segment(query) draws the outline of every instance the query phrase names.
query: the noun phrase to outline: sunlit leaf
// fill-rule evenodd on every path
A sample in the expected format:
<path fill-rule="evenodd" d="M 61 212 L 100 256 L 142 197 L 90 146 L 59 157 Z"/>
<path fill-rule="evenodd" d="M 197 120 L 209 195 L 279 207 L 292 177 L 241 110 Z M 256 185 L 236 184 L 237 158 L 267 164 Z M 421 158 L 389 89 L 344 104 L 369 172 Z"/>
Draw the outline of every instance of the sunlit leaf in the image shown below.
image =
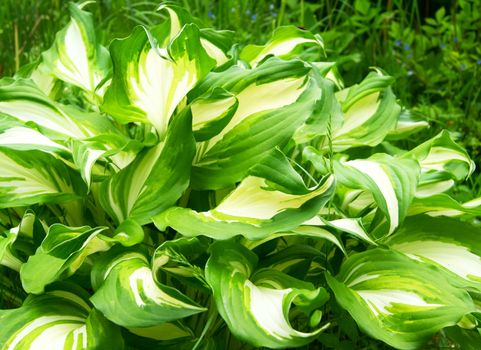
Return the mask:
<path fill-rule="evenodd" d="M 235 190 L 231 193 L 214 209 L 204 212 L 197 212 L 187 208 L 175 207 L 169 209 L 154 218 L 154 223 L 163 231 L 168 225 L 186 236 L 194 236 L 203 235 L 218 239 L 228 239 L 239 234 L 250 239 L 261 239 L 272 233 L 293 229 L 316 214 L 331 197 L 334 186 L 334 180 L 332 176 L 324 178 L 319 184 L 312 188 L 307 188 L 301 178 L 293 169 L 284 155 L 279 151 L 266 159 L 264 163 L 254 168 L 251 175 L 244 179 Z"/>
<path fill-rule="evenodd" d="M 142 252 L 114 249 L 104 254 L 94 267 L 92 279 L 97 290 L 91 298 L 92 303 L 110 320 L 124 327 L 148 327 L 155 326 L 161 323 L 180 319 L 206 310 L 174 288 L 155 281 L 148 260 Z"/>
<path fill-rule="evenodd" d="M 91 97 L 97 94 L 101 97 L 103 96 L 103 89 L 98 89 L 103 81 L 107 76 L 111 68 L 111 63 L 109 54 L 106 48 L 99 44 L 96 37 L 93 16 L 89 13 L 81 10 L 81 6 L 71 3 L 69 7 L 71 19 L 67 26 L 62 30 L 57 33 L 56 40 L 51 48 L 43 53 L 43 63 L 49 73 L 59 79 L 79 87 L 89 93 Z"/>
<path fill-rule="evenodd" d="M 244 341 L 257 347 L 281 348 L 302 346 L 312 341 L 325 327 L 316 325 L 316 329 L 303 331 L 297 330 L 292 327 L 288 317 L 289 309 L 294 305 L 298 305 L 306 311 L 312 311 L 321 306 L 326 300 L 327 294 L 323 288 L 316 289 L 310 284 L 280 273 L 267 273 L 258 275 L 253 281 L 251 276 L 257 264 L 257 256 L 243 246 L 228 242 L 218 242 L 211 247 L 211 255 L 206 267 L 206 276 L 208 283 L 212 286 L 215 302 L 220 314 L 226 322 L 231 332 L 237 337 Z"/>
<path fill-rule="evenodd" d="M 112 347 L 118 349 L 123 348 L 123 340 L 121 336 L 119 327 L 106 320 L 104 316 L 96 310 L 91 308 L 88 301 L 88 294 L 79 287 L 60 286 L 49 290 L 44 294 L 38 296 L 32 295 L 28 297 L 20 308 L 8 310 L 0 310 L 0 321 L 2 325 L 0 329 L 0 343 L 4 349 L 85 349 Z"/>
<path fill-rule="evenodd" d="M 353 255 L 344 262 L 338 276 L 334 277 L 327 275 L 327 281 L 334 293 L 339 304 L 348 311 L 362 329 L 371 336 L 399 349 L 417 349 L 427 342 L 432 335 L 443 328 L 457 323 L 465 315 L 475 310 L 474 304 L 466 291 L 452 287 L 448 281 L 441 272 L 426 265 L 410 259 L 402 254 L 384 249 L 377 248 Z"/>

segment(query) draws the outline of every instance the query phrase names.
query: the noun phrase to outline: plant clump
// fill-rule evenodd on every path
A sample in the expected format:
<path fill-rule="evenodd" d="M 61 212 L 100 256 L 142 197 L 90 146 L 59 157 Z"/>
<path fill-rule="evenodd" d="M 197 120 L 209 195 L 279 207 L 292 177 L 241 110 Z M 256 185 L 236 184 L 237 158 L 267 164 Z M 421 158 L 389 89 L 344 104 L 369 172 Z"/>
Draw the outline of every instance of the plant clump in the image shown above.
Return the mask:
<path fill-rule="evenodd" d="M 411 149 L 403 149 L 401 141 L 429 126 L 401 107 L 391 87 L 395 80 L 376 67 L 359 83 L 345 88 L 335 64 L 327 59 L 321 37 L 292 26 L 279 27 L 265 45 L 236 46 L 232 32 L 200 27 L 187 11 L 173 4 L 162 4 L 158 11 L 166 18 L 154 27 L 137 26 L 129 37 L 114 40 L 108 49 L 98 43 L 91 15 L 78 5 L 70 4 L 71 19 L 39 61 L 20 70 L 15 77 L 0 79 L 0 239 L 1 289 L 8 291 L 23 289 L 0 314 L 0 346 L 10 349 L 74 348 L 79 349 L 197 349 L 296 348 L 311 344 L 328 347 L 347 341 L 354 349 L 378 340 L 398 349 L 416 349 L 444 334 L 459 342 L 476 342 L 481 284 L 481 232 L 468 221 L 481 213 L 480 199 L 459 203 L 445 192 L 471 175 L 475 164 L 446 130 Z M 359 338 L 356 325 L 371 338 Z"/>

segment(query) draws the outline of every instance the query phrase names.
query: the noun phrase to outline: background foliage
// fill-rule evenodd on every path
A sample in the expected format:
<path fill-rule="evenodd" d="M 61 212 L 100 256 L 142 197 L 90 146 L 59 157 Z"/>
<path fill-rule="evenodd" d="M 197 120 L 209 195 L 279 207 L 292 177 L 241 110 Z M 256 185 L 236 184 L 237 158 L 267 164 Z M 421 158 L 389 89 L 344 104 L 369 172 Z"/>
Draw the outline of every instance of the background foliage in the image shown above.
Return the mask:
<path fill-rule="evenodd" d="M 305 1 L 297 0 L 266 1 L 200 0 L 176 0 L 179 4 L 201 19 L 205 25 L 217 28 L 235 30 L 237 43 L 265 42 L 272 30 L 281 25 L 292 24 L 316 33 L 321 33 L 326 45 L 328 56 L 337 61 L 347 85 L 360 81 L 372 66 L 380 67 L 397 80 L 393 90 L 405 105 L 431 123 L 431 136 L 444 129 L 457 132 L 459 140 L 466 147 L 478 166 L 481 153 L 481 83 L 481 0 L 459 0 L 413 1 L 392 0 L 380 1 L 358 0 L 354 1 L 338 0 Z M 18 0 L 4 0 L 0 5 L 0 76 L 9 76 L 24 64 L 38 59 L 40 53 L 51 45 L 58 29 L 68 22 L 67 1 L 55 0 L 34 1 Z M 154 11 L 159 1 L 145 0 L 99 0 L 95 6 L 89 6 L 96 22 L 97 36 L 103 45 L 107 45 L 113 37 L 126 37 L 137 24 L 152 25 L 163 15 Z M 477 174 L 471 178 L 470 188 L 458 188 L 460 197 L 465 192 L 481 193 L 481 181 Z"/>

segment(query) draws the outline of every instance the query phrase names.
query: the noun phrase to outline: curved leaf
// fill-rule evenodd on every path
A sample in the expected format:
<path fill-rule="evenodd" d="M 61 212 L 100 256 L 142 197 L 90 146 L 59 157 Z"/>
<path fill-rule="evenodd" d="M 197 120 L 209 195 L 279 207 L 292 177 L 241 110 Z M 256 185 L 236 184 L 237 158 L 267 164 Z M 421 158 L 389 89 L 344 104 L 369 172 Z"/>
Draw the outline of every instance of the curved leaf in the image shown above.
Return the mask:
<path fill-rule="evenodd" d="M 284 26 L 276 29 L 273 34 L 271 39 L 264 45 L 248 45 L 244 47 L 240 54 L 240 58 L 248 62 L 253 67 L 257 66 L 263 59 L 270 55 L 285 59 L 295 58 L 302 50 L 306 46 L 316 46 L 323 50 L 322 39 L 318 36 L 314 35 L 308 31 L 302 30 L 294 26 Z"/>
<path fill-rule="evenodd" d="M 472 217 L 481 215 L 481 198 L 476 198 L 464 203 L 460 203 L 448 195 L 443 193 L 439 193 L 428 197 L 418 198 L 414 199 L 409 208 L 408 215 L 412 216 L 425 213 L 426 214 L 434 217 L 438 216 L 459 217 L 463 216 Z"/>
<path fill-rule="evenodd" d="M 321 306 L 326 300 L 326 291 L 322 288 L 316 289 L 308 283 L 300 281 L 279 272 L 259 273 L 254 283 L 249 279 L 257 264 L 257 256 L 241 245 L 229 241 L 217 242 L 211 246 L 211 255 L 206 266 L 206 278 L 212 289 L 217 308 L 233 334 L 240 339 L 256 347 L 283 348 L 298 347 L 313 341 L 316 337 L 325 327 L 319 327 L 313 331 L 299 331 L 291 327 L 288 316 L 289 310 L 294 303 L 306 312 L 310 312 Z"/>
<path fill-rule="evenodd" d="M 87 349 L 111 347 L 117 349 L 123 349 L 123 341 L 118 327 L 107 320 L 97 311 L 89 306 L 87 293 L 79 288 L 63 287 L 49 290 L 45 294 L 38 296 L 29 296 L 20 308 L 11 310 L 0 310 L 0 322 L 2 326 L 0 330 L 0 345 L 5 349 Z"/>
<path fill-rule="evenodd" d="M 284 155 L 279 150 L 274 156 L 266 158 L 266 163 L 253 169 L 253 173 L 258 176 L 249 176 L 214 209 L 204 212 L 197 212 L 187 208 L 173 207 L 155 217 L 154 222 L 159 229 L 164 230 L 168 225 L 186 236 L 192 236 L 203 235 L 217 239 L 228 239 L 239 234 L 249 239 L 261 239 L 272 233 L 294 229 L 305 221 L 317 214 L 320 210 L 331 197 L 334 186 L 334 180 L 332 176 L 324 178 L 322 182 L 313 188 L 307 188 L 300 177 L 293 169 Z"/>
<path fill-rule="evenodd" d="M 200 43 L 208 55 L 216 61 L 217 66 L 220 66 L 228 60 L 226 53 L 232 47 L 232 42 L 233 32 L 227 31 L 213 30 L 209 28 L 202 28 L 200 31 Z M 183 8 L 172 3 L 168 3 L 159 5 L 158 11 L 166 10 L 168 12 L 170 24 L 170 31 L 168 36 L 164 40 L 164 45 L 172 41 L 180 32 L 184 26 L 195 22 L 189 12 L 188 12 Z"/>
<path fill-rule="evenodd" d="M 285 145 L 295 132 L 311 115 L 316 107 L 320 93 L 317 81 L 309 76 L 310 68 L 300 61 L 283 61 L 276 58 L 270 58 L 254 69 L 249 69 L 233 66 L 226 71 L 210 73 L 191 94 L 190 98 L 196 98 L 215 88 L 222 88 L 237 98 L 238 106 L 235 113 L 224 128 L 214 136 L 198 145 L 192 172 L 192 187 L 196 189 L 220 189 L 231 185 L 243 179 L 251 167 L 262 160 L 273 148 Z"/>
<path fill-rule="evenodd" d="M 55 42 L 51 48 L 42 54 L 43 62 L 49 73 L 59 79 L 79 87 L 92 95 L 96 93 L 101 97 L 104 92 L 97 90 L 101 83 L 108 75 L 111 65 L 110 57 L 107 49 L 102 46 L 98 43 L 96 38 L 93 17 L 90 13 L 81 10 L 80 6 L 76 4 L 70 3 L 69 8 L 71 16 L 71 20 L 65 28 L 57 33 Z"/>
<path fill-rule="evenodd" d="M 397 103 L 394 94 L 389 86 L 393 83 L 393 78 L 388 76 L 383 75 L 379 72 L 372 72 L 360 83 L 337 93 L 338 100 L 340 101 L 344 115 L 344 123 L 340 128 L 333 130 L 332 140 L 332 144 L 334 151 L 342 151 L 351 147 L 370 146 L 374 146 L 382 142 L 388 133 L 395 128 L 401 109 Z"/>
<path fill-rule="evenodd" d="M 145 27 L 137 27 L 131 35 L 125 39 L 113 41 L 110 48 L 114 67 L 112 82 L 106 92 L 102 108 L 122 123 L 135 122 L 142 122 L 154 126 L 162 140 L 165 136 L 170 118 L 177 107 L 194 85 L 208 73 L 215 63 L 206 53 L 200 44 L 200 36 L 198 28 L 193 23 L 185 26 L 167 47 L 161 46 L 168 34 L 169 28 L 165 25 L 158 27 L 151 34 Z"/>
<path fill-rule="evenodd" d="M 400 115 L 395 128 L 389 132 L 386 138 L 388 140 L 400 140 L 405 139 L 412 134 L 416 133 L 424 129 L 429 127 L 429 123 L 427 121 L 419 119 L 412 115 L 409 110 L 403 110 Z"/>
<path fill-rule="evenodd" d="M 409 159 L 396 159 L 384 154 L 378 154 L 366 159 L 358 159 L 345 162 L 334 162 L 334 172 L 338 181 L 349 188 L 370 190 L 379 208 L 385 216 L 389 224 L 387 231 L 388 234 L 392 233 L 401 223 L 408 211 L 409 206 L 414 197 L 415 192 L 419 176 L 419 166 L 416 161 Z"/>
<path fill-rule="evenodd" d="M 92 280 L 96 292 L 91 298 L 92 303 L 109 319 L 119 325 L 126 327 L 149 327 L 179 319 L 205 311 L 206 310 L 174 288 L 159 283 L 154 280 L 151 268 L 146 256 L 142 253 L 134 250 L 114 249 L 104 254 L 96 263 L 92 272 Z"/>
<path fill-rule="evenodd" d="M 18 272 L 19 272 L 21 267 L 24 262 L 24 256 L 33 253 L 34 245 L 34 231 L 37 236 L 42 234 L 42 229 L 38 227 L 38 222 L 35 213 L 28 209 L 24 214 L 21 221 L 18 226 L 12 228 L 8 231 L 3 234 L 5 235 L 0 234 L 0 264 L 8 267 Z"/>
<path fill-rule="evenodd" d="M 481 242 L 479 238 L 481 234 L 481 230 L 467 223 L 447 218 L 431 218 L 427 216 L 417 216 L 406 220 L 402 228 L 388 239 L 386 243 L 392 248 L 416 260 L 423 261 L 435 264 L 450 272 L 447 276 L 452 284 L 465 288 L 470 287 L 481 291 Z"/>
<path fill-rule="evenodd" d="M 152 217 L 173 205 L 188 187 L 191 163 L 195 150 L 195 144 L 192 134 L 190 113 L 186 112 L 173 118 L 164 141 L 149 149 L 142 151 L 131 164 L 103 182 L 100 189 L 100 202 L 107 213 L 118 223 L 130 218 L 135 220 L 142 224 L 149 223 Z"/>
<path fill-rule="evenodd" d="M 441 272 L 426 265 L 412 260 L 399 253 L 383 249 L 378 248 L 353 255 L 346 260 L 341 267 L 341 271 L 336 278 L 326 274 L 327 281 L 334 293 L 339 304 L 348 311 L 362 329 L 371 336 L 399 349 L 418 349 L 435 333 L 445 327 L 456 324 L 465 315 L 475 310 L 475 306 L 467 292 L 451 286 L 448 281 Z"/>
<path fill-rule="evenodd" d="M 48 154 L 38 151 L 20 151 L 4 149 L 0 148 L 0 208 L 4 208 L 20 206 L 25 206 L 37 203 L 54 202 L 59 202 L 77 199 L 79 195 L 86 191 L 78 175 L 72 171 L 61 161 Z"/>
<path fill-rule="evenodd" d="M 60 224 L 54 224 L 49 229 L 46 237 L 34 255 L 30 256 L 27 262 L 23 264 L 20 270 L 20 275 L 23 288 L 29 293 L 40 294 L 48 284 L 71 276 L 80 267 L 87 256 L 96 252 L 109 250 L 112 245 L 96 236 L 105 230 L 105 227 L 91 228 L 87 226 L 74 228 L 65 226 Z"/>

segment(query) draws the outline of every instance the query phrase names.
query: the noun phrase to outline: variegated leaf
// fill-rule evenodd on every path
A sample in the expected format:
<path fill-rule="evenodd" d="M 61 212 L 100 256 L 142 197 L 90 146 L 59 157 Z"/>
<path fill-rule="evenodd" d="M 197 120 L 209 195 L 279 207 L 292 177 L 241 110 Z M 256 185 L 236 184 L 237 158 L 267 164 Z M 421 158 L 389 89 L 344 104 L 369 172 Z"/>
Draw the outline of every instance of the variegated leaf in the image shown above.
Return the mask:
<path fill-rule="evenodd" d="M 234 191 L 227 196 L 216 208 L 203 212 L 197 212 L 189 208 L 174 207 L 165 211 L 154 218 L 154 222 L 159 229 L 165 230 L 168 225 L 187 237 L 202 235 L 224 240 L 240 234 L 249 239 L 261 239 L 275 232 L 290 230 L 295 228 L 316 214 L 331 197 L 334 186 L 334 180 L 332 176 L 324 178 L 319 184 L 312 188 L 307 188 L 302 179 L 294 170 L 285 156 L 280 151 L 276 151 L 257 166 L 251 170 L 251 175 L 245 178 Z"/>
<path fill-rule="evenodd" d="M 79 227 L 69 227 L 59 224 L 54 224 L 49 229 L 46 237 L 37 250 L 20 269 L 20 275 L 23 287 L 28 293 L 41 294 L 44 290 L 45 286 L 56 281 L 64 279 L 72 275 L 82 264 L 87 256 L 94 253 L 110 249 L 112 244 L 101 239 L 98 235 L 107 229 L 104 227 L 91 228 L 87 226 Z"/>
<path fill-rule="evenodd" d="M 56 153 L 67 159 L 73 158 L 74 166 L 77 166 L 86 184 L 90 186 L 92 171 L 97 160 L 101 159 L 106 163 L 108 157 L 117 169 L 125 167 L 131 160 L 140 147 L 137 142 L 130 139 L 123 131 L 119 129 L 105 116 L 95 112 L 87 113 L 71 106 L 63 106 L 52 101 L 39 90 L 30 80 L 19 80 L 0 85 L 0 111 L 10 116 L 4 117 L 0 125 L 0 147 L 4 147 L 21 150 L 38 150 L 50 153 Z M 101 173 L 108 174 L 110 170 L 104 166 Z"/>
<path fill-rule="evenodd" d="M 54 153 L 70 153 L 70 150 L 62 144 L 55 142 L 34 129 L 21 126 L 17 126 L 8 129 L 0 134 L 0 147 L 5 148 L 9 148 L 19 150 L 41 150 Z"/>
<path fill-rule="evenodd" d="M 182 237 L 178 239 L 164 242 L 155 250 L 152 260 L 152 272 L 156 281 L 160 282 L 161 272 L 175 277 L 183 281 L 194 283 L 196 287 L 209 288 L 205 281 L 203 269 L 197 265 L 203 263 L 200 259 L 206 252 L 208 247 L 207 240 L 195 237 L 191 238 Z"/>
<path fill-rule="evenodd" d="M 50 349 L 69 349 L 76 350 L 108 348 L 122 349 L 124 344 L 119 328 L 110 322 L 100 313 L 89 305 L 87 293 L 80 288 L 68 285 L 64 285 L 48 290 L 45 294 L 37 296 L 30 295 L 19 309 L 0 310 L 0 345 L 4 349 L 14 350 L 33 349 L 43 350 Z"/>
<path fill-rule="evenodd" d="M 107 253 L 104 253 L 95 264 L 92 273 L 92 280 L 96 292 L 91 298 L 92 303 L 110 320 L 124 327 L 152 327 L 164 322 L 168 322 L 179 319 L 205 311 L 205 309 L 174 288 L 155 281 L 146 255 L 138 250 L 113 249 Z"/>
<path fill-rule="evenodd" d="M 5 79 L 0 86 L 0 112 L 13 118 L 22 124 L 35 125 L 43 135 L 54 141 L 66 141 L 70 139 L 82 140 L 103 134 L 108 134 L 123 135 L 107 117 L 94 112 L 88 113 L 72 106 L 64 106 L 53 101 L 42 92 L 32 81 L 24 79 L 12 80 Z"/>
<path fill-rule="evenodd" d="M 69 7 L 71 19 L 65 28 L 58 32 L 54 44 L 50 49 L 43 53 L 43 62 L 48 73 L 61 80 L 79 87 L 88 93 L 85 95 L 95 103 L 95 95 L 101 98 L 103 95 L 103 91 L 100 87 L 104 80 L 107 76 L 111 68 L 111 62 L 108 50 L 99 44 L 96 38 L 94 22 L 91 14 L 81 10 L 81 6 L 71 3 Z"/>
<path fill-rule="evenodd" d="M 469 287 L 481 291 L 481 243 L 479 239 L 481 231 L 470 224 L 447 218 L 432 218 L 425 216 L 417 216 L 406 220 L 402 228 L 385 243 L 390 247 L 416 260 L 435 264 L 450 272 L 446 275 L 452 284 L 465 288 Z"/>
<path fill-rule="evenodd" d="M 444 192 L 454 185 L 456 181 L 463 180 L 472 174 L 475 168 L 475 164 L 470 158 L 466 151 L 452 139 L 448 131 L 444 130 L 433 138 L 423 143 L 412 150 L 404 154 L 402 158 L 413 158 L 419 161 L 421 168 L 420 188 L 417 194 L 418 197 L 426 197 Z"/>
<path fill-rule="evenodd" d="M 320 226 L 319 229 L 323 229 L 320 227 L 332 228 L 341 232 L 344 232 L 373 245 L 377 245 L 377 243 L 370 238 L 363 225 L 360 219 L 352 218 L 345 218 L 330 220 L 326 220 L 319 216 L 316 216 L 303 223 L 303 226 L 299 227 L 301 228 L 313 226 Z"/>
<path fill-rule="evenodd" d="M 315 330 L 296 330 L 291 326 L 289 318 L 289 311 L 294 304 L 308 315 L 316 311 L 327 299 L 327 292 L 322 288 L 316 289 L 310 284 L 273 270 L 258 271 L 257 275 L 251 276 L 257 264 L 257 256 L 242 245 L 231 242 L 217 242 L 211 246 L 211 255 L 206 266 L 206 278 L 212 288 L 215 302 L 218 310 L 232 333 L 240 339 L 256 347 L 282 348 L 291 347 L 298 347 L 313 341 L 326 326 L 319 326 L 319 321 L 314 323 Z"/>
<path fill-rule="evenodd" d="M 215 88 L 206 95 L 201 96 L 193 101 L 190 105 L 193 118 L 193 125 L 192 125 L 196 141 L 205 141 L 213 137 L 218 134 L 224 129 L 234 116 L 239 104 L 237 97 L 221 88 Z"/>
<path fill-rule="evenodd" d="M 62 202 L 76 199 L 86 191 L 78 175 L 66 166 L 63 162 L 48 154 L 38 151 L 20 151 L 8 149 L 2 149 L 0 146 L 0 208 L 4 208 L 20 206 L 25 206 L 37 203 L 54 202 Z"/>
<path fill-rule="evenodd" d="M 151 218 L 173 205 L 181 196 L 188 186 L 191 164 L 195 150 L 195 144 L 192 134 L 190 113 L 188 109 L 186 112 L 175 116 L 169 126 L 165 140 L 154 146 L 140 153 L 131 164 L 103 182 L 100 191 L 100 202 L 107 213 L 118 223 L 130 218 L 136 220 L 142 224 L 150 222 Z"/>
<path fill-rule="evenodd" d="M 340 104 L 339 103 L 334 96 L 334 84 L 328 79 L 323 77 L 321 71 L 317 67 L 313 66 L 312 75 L 316 80 L 319 87 L 321 96 L 315 109 L 314 109 L 312 114 L 299 129 L 297 129 L 293 137 L 294 141 L 299 144 L 301 143 L 305 143 L 323 136 L 324 143 L 328 144 L 330 139 L 326 136 L 333 130 L 339 128 L 343 122 L 343 117 Z M 322 145 L 320 148 L 324 148 Z"/>
<path fill-rule="evenodd" d="M 31 210 L 27 210 L 24 214 L 18 226 L 12 228 L 3 234 L 0 234 L 0 264 L 8 267 L 18 272 L 19 272 L 22 265 L 24 263 L 23 256 L 32 254 L 34 247 L 34 229 L 37 238 L 43 234 L 42 230 L 37 223 L 36 215 Z"/>
<path fill-rule="evenodd" d="M 310 238 L 318 240 L 324 240 L 328 241 L 332 243 L 336 246 L 347 256 L 347 253 L 343 244 L 341 240 L 335 235 L 329 231 L 323 228 L 319 227 L 306 225 L 302 225 L 288 232 L 284 232 L 274 233 L 264 238 L 264 239 L 252 241 L 247 239 L 243 239 L 242 243 L 251 250 L 265 243 L 279 238 L 283 238 L 283 239 L 291 237 L 304 238 Z"/>
<path fill-rule="evenodd" d="M 247 174 L 249 168 L 258 163 L 275 147 L 285 145 L 295 132 L 312 114 L 318 106 L 320 91 L 317 80 L 308 75 L 312 69 L 300 61 L 283 61 L 276 58 L 270 58 L 254 69 L 250 69 L 233 66 L 224 72 L 214 72 L 208 75 L 189 96 L 194 99 L 207 94 L 214 88 L 222 88 L 237 98 L 238 106 L 235 113 L 224 128 L 214 136 L 203 142 L 198 144 L 192 175 L 192 186 L 197 189 L 220 189 L 231 185 L 243 179 Z M 192 120 L 196 120 L 195 113 Z"/>
<path fill-rule="evenodd" d="M 196 83 L 206 75 L 215 64 L 214 60 L 210 58 L 200 44 L 200 36 L 198 28 L 192 24 L 186 25 L 167 46 L 161 46 L 169 34 L 169 27 L 165 24 L 150 32 L 145 28 L 138 26 L 128 38 L 114 41 L 110 46 L 114 67 L 112 82 L 106 93 L 102 109 L 114 117 L 121 123 L 136 122 L 147 123 L 154 126 L 162 140 L 165 136 L 170 119 L 177 107 Z"/>
<path fill-rule="evenodd" d="M 429 127 L 429 123 L 426 121 L 416 117 L 408 110 L 403 110 L 400 115 L 395 128 L 388 133 L 386 139 L 391 140 L 399 140 L 404 139 L 412 134 L 416 133 L 424 129 Z"/>
<path fill-rule="evenodd" d="M 294 26 L 284 26 L 276 29 L 273 34 L 271 39 L 264 45 L 248 45 L 244 47 L 240 54 L 240 58 L 248 62 L 253 67 L 257 66 L 263 59 L 269 56 L 275 56 L 284 59 L 291 59 L 301 55 L 305 46 L 316 46 L 321 49 L 323 49 L 323 45 L 322 40 L 319 35 L 314 35 L 308 31 L 302 30 Z"/>
<path fill-rule="evenodd" d="M 344 115 L 344 124 L 339 128 L 333 130 L 332 141 L 332 146 L 335 151 L 342 151 L 352 147 L 369 146 L 375 146 L 383 141 L 387 134 L 395 128 L 401 110 L 390 87 L 393 82 L 393 78 L 382 74 L 381 72 L 371 72 L 361 83 L 350 87 L 337 93 L 336 96 L 341 104 Z"/>
<path fill-rule="evenodd" d="M 202 28 L 200 31 L 200 43 L 209 56 L 216 61 L 217 67 L 228 61 L 227 53 L 233 44 L 232 42 L 233 32 L 222 30 L 213 30 L 210 28 Z M 172 3 L 166 3 L 159 6 L 158 11 L 165 11 L 169 14 L 170 28 L 170 32 L 165 38 L 161 46 L 166 46 L 175 39 L 185 25 L 194 23 L 195 22 L 190 13 L 183 8 Z"/>
<path fill-rule="evenodd" d="M 378 154 L 366 159 L 359 159 L 343 162 L 334 162 L 334 170 L 336 178 L 342 184 L 350 188 L 357 189 L 366 189 L 371 192 L 379 208 L 385 216 L 388 223 L 387 234 L 391 234 L 401 223 L 408 211 L 409 206 L 413 200 L 419 176 L 419 166 L 417 162 L 411 159 L 396 159 L 384 154 Z"/>
<path fill-rule="evenodd" d="M 469 217 L 477 216 L 481 215 L 481 198 L 476 198 L 464 203 L 460 203 L 447 194 L 441 193 L 442 194 L 437 194 L 426 197 L 419 198 L 415 198 L 411 204 L 408 211 L 408 215 L 412 216 L 424 213 L 433 217 L 439 216 L 458 217 L 464 216 Z"/>
<path fill-rule="evenodd" d="M 473 302 L 467 292 L 452 286 L 440 271 L 422 263 L 410 259 L 402 254 L 384 249 L 377 248 L 350 256 L 342 265 L 339 275 L 335 278 L 328 274 L 326 278 L 340 305 L 348 311 L 360 327 L 371 336 L 399 349 L 418 349 L 431 338 L 433 334 L 445 327 L 453 325 L 460 321 L 463 316 L 475 310 Z"/>

